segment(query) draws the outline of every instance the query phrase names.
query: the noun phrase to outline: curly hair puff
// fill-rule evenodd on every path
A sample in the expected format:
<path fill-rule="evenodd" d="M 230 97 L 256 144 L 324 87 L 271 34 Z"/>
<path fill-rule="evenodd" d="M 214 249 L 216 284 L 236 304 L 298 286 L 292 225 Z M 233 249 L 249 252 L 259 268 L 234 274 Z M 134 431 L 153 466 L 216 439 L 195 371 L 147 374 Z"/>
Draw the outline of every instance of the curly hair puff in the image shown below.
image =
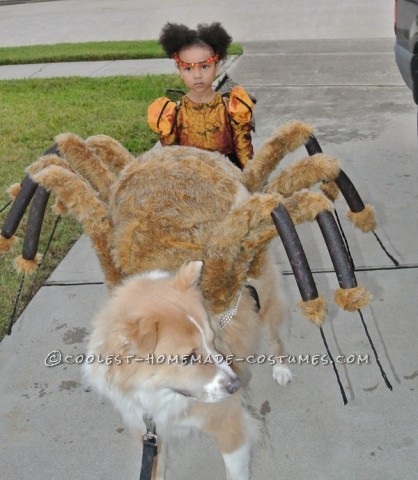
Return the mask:
<path fill-rule="evenodd" d="M 211 24 L 199 24 L 196 30 L 190 29 L 186 26 L 182 24 L 177 24 L 168 22 L 163 28 L 159 37 L 159 41 L 169 58 L 173 58 L 174 53 L 178 52 L 184 48 L 194 46 L 208 46 L 218 55 L 220 60 L 224 59 L 227 55 L 227 51 L 228 47 L 232 41 L 232 38 L 226 31 L 218 21 Z"/>

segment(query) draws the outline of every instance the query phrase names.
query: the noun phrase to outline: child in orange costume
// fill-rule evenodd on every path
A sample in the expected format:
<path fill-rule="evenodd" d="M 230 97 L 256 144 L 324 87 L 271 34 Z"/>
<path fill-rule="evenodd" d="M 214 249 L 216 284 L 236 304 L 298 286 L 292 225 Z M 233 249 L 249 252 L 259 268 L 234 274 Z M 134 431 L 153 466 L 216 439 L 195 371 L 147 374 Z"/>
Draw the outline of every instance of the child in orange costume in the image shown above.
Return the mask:
<path fill-rule="evenodd" d="M 213 90 L 212 84 L 217 74 L 219 62 L 226 58 L 228 45 L 233 41 L 223 27 L 218 23 L 198 25 L 197 30 L 192 30 L 184 25 L 167 23 L 162 30 L 159 41 L 169 57 L 176 61 L 180 75 L 189 91 L 179 102 L 170 101 L 167 97 L 162 97 L 154 101 L 148 108 L 148 125 L 158 134 L 162 145 L 185 145 L 222 153 L 241 169 L 253 157 L 253 148 L 251 140 L 251 122 L 253 102 L 242 87 L 235 85 L 227 96 Z"/>

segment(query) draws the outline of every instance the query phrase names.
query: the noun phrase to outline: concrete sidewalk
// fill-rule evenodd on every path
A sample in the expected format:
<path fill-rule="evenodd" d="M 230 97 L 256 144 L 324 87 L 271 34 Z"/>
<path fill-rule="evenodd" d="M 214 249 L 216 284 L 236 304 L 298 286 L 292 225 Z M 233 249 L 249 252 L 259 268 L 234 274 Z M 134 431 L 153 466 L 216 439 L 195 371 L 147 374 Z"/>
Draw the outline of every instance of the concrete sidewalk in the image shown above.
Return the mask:
<path fill-rule="evenodd" d="M 375 300 L 363 313 L 386 374 L 393 386 L 392 392 L 386 388 L 357 313 L 342 312 L 333 305 L 332 295 L 338 284 L 326 247 L 315 225 L 304 225 L 298 229 L 320 291 L 329 301 L 329 316 L 324 329 L 333 357 L 342 356 L 338 368 L 349 403 L 344 407 L 331 366 L 312 360 L 325 352 L 318 329 L 305 321 L 296 306 L 300 298 L 293 276 L 285 274 L 284 286 L 289 306 L 289 321 L 283 333 L 288 352 L 295 356 L 294 381 L 283 389 L 273 382 L 269 365 L 254 365 L 250 404 L 265 415 L 265 444 L 255 451 L 252 480 L 290 479 L 341 480 L 416 480 L 418 468 L 418 418 L 417 413 L 418 351 L 417 294 L 418 269 L 417 230 L 416 109 L 394 63 L 391 38 L 374 40 L 350 39 L 252 42 L 245 43 L 245 55 L 227 66 L 229 75 L 257 96 L 255 145 L 256 149 L 278 126 L 295 117 L 313 124 L 324 152 L 336 156 L 366 202 L 375 206 L 378 223 L 377 233 L 391 253 L 401 262 L 401 268 L 395 268 L 372 234 L 364 235 L 353 229 L 344 215 L 346 207 L 342 198 L 336 204 L 357 270 L 357 279 L 371 290 Z M 13 333 L 0 343 L 0 478 L 5 480 L 138 479 L 140 463 L 134 438 L 110 404 L 85 386 L 75 359 L 84 352 L 93 317 L 106 296 L 102 273 L 88 239 L 83 235 L 14 325 Z M 195 438 L 178 445 L 171 455 L 166 480 L 216 480 L 225 479 L 221 457 L 208 438 Z M 109 72 L 138 75 L 150 71 L 150 62 L 129 64 L 105 61 L 106 65 L 32 66 L 6 70 L 0 66 L 0 78 L 34 78 L 41 75 L 97 75 Z M 288 274 L 290 268 L 280 241 L 276 243 L 281 268 Z M 165 61 L 152 62 L 155 74 L 173 66 Z M 300 150 L 282 163 L 285 168 L 293 159 L 307 155 Z M 369 361 L 357 365 L 358 356 L 367 357 Z M 46 366 L 58 358 L 62 360 L 55 366 Z M 52 7 L 67 2 L 47 2 Z"/>

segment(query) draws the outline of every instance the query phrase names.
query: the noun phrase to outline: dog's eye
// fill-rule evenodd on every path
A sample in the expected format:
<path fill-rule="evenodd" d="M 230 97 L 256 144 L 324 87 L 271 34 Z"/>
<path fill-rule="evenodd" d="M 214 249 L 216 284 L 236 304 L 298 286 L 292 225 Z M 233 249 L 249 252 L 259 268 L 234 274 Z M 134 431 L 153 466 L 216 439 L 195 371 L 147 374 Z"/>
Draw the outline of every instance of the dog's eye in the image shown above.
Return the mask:
<path fill-rule="evenodd" d="M 198 362 L 198 356 L 195 351 L 192 351 L 190 354 L 182 356 L 182 364 L 185 365 L 193 364 Z"/>

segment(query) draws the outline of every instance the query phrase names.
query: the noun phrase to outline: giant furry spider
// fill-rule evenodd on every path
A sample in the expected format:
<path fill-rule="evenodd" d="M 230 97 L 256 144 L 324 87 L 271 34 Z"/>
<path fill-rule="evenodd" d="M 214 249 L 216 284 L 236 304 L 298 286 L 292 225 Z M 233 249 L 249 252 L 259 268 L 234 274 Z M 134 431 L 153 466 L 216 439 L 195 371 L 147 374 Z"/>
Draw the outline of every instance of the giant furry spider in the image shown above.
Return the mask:
<path fill-rule="evenodd" d="M 135 158 L 117 141 L 104 135 L 93 136 L 84 141 L 71 133 L 57 135 L 55 144 L 38 160 L 27 168 L 28 175 L 14 192 L 15 200 L 1 230 L 0 251 L 8 251 L 14 243 L 14 235 L 25 210 L 33 197 L 22 254 L 16 261 L 18 272 L 27 273 L 35 269 L 40 259 L 37 249 L 42 220 L 50 192 L 54 194 L 56 201 L 54 207 L 59 214 L 69 213 L 75 216 L 91 239 L 102 267 L 109 288 L 116 286 L 127 276 L 154 269 L 175 271 L 187 261 L 202 260 L 204 265 L 200 285 L 208 312 L 219 320 L 233 308 L 240 291 L 249 279 L 258 277 L 266 261 L 269 243 L 279 233 L 293 269 L 302 298 L 301 306 L 304 316 L 322 329 L 326 314 L 325 300 L 318 293 L 294 225 L 303 222 L 317 221 L 323 234 L 337 274 L 340 287 L 334 297 L 337 304 L 345 310 L 354 311 L 366 306 L 371 298 L 366 288 L 358 284 L 333 214 L 333 201 L 341 190 L 350 208 L 349 217 L 355 226 L 366 232 L 375 229 L 374 209 L 364 205 L 356 190 L 335 159 L 322 153 L 311 127 L 303 123 L 294 121 L 281 127 L 264 144 L 241 172 L 221 154 L 188 147 L 168 147 L 153 149 Z M 309 155 L 272 178 L 271 173 L 285 155 L 305 144 Z M 312 192 L 310 188 L 319 183 L 321 190 Z"/>

